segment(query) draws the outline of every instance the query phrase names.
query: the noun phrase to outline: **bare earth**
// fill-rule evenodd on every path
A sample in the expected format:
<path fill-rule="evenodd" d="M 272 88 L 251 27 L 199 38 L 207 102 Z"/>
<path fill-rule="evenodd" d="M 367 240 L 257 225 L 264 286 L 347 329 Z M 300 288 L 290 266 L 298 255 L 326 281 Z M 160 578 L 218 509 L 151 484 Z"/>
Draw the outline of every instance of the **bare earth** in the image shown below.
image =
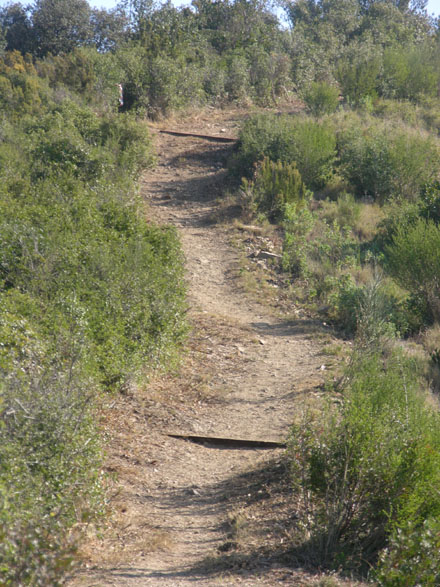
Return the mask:
<path fill-rule="evenodd" d="M 288 551 L 289 535 L 295 522 L 290 519 L 282 449 L 255 449 L 219 446 L 209 442 L 199 444 L 167 436 L 172 433 L 259 440 L 284 440 L 305 399 L 319 395 L 324 360 L 319 340 L 329 340 L 324 327 L 309 319 L 287 320 L 273 304 L 260 304 L 243 291 L 237 278 L 243 253 L 230 245 L 231 231 L 212 221 L 226 182 L 225 159 L 232 146 L 194 138 L 181 138 L 160 134 L 153 127 L 159 164 L 142 178 L 142 193 L 149 204 L 149 218 L 177 226 L 185 254 L 192 330 L 184 363 L 177 373 L 154 377 L 147 384 L 111 401 L 103 413 L 103 425 L 108 437 L 107 471 L 116 473 L 111 485 L 111 518 L 98 540 L 92 533 L 82 555 L 84 564 L 67 583 L 72 587 L 111 586 L 264 585 L 324 585 L 323 576 L 295 567 Z M 165 123 L 163 127 L 223 136 L 236 136 L 243 111 L 219 112 L 212 111 Z M 337 579 L 325 585 L 344 583 Z"/>

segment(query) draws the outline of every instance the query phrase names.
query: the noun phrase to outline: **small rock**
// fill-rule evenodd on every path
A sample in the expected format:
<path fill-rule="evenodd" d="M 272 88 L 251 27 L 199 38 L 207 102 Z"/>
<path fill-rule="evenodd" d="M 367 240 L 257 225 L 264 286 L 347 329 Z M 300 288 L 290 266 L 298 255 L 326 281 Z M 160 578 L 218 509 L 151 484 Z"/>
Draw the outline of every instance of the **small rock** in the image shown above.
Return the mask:
<path fill-rule="evenodd" d="M 266 343 L 267 342 L 263 339 L 259 339 L 259 343 L 262 345 L 265 345 Z"/>

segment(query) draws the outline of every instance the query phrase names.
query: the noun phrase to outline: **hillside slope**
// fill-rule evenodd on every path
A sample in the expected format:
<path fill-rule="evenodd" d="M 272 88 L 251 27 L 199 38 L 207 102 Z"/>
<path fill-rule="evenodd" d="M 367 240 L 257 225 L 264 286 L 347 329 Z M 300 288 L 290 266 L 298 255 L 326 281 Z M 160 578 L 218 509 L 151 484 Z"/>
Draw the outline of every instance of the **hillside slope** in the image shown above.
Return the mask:
<path fill-rule="evenodd" d="M 316 395 L 322 377 L 319 339 L 330 339 L 323 326 L 309 319 L 288 320 L 278 315 L 277 309 L 259 304 L 241 289 L 237 277 L 241 254 L 229 244 L 228 230 L 212 221 L 226 182 L 225 159 L 230 146 L 195 138 L 180 138 L 156 133 L 156 145 L 159 161 L 156 170 L 147 172 L 142 180 L 142 191 L 154 220 L 177 226 L 185 252 L 192 330 L 186 359 L 180 373 L 158 378 L 112 403 L 105 413 L 105 426 L 110 438 L 107 470 L 117 472 L 112 503 L 114 514 L 102 541 L 92 540 L 84 554 L 88 568 L 82 568 L 68 584 L 72 586 L 116 585 L 120 586 L 214 584 L 231 585 L 318 584 L 319 577 L 290 567 L 284 545 L 289 529 L 259 521 L 258 507 L 276 507 L 269 499 L 265 506 L 264 498 L 276 499 L 282 491 L 282 449 L 229 447 L 207 442 L 199 444 L 168 436 L 168 433 L 260 440 L 284 440 L 303 402 Z M 235 135 L 242 112 L 207 113 L 167 124 L 170 128 L 216 135 Z M 248 537 L 241 544 L 239 521 L 247 516 Z M 254 514 L 242 512 L 248 506 L 256 508 Z M 267 508 L 264 516 L 277 517 Z M 253 518 L 261 530 L 252 527 Z"/>

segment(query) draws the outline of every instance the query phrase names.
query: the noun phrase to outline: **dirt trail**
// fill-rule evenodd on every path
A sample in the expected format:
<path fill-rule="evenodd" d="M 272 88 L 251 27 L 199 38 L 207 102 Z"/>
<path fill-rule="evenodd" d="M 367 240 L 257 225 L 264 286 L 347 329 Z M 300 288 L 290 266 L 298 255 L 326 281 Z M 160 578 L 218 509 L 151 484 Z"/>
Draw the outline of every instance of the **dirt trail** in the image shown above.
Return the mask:
<path fill-rule="evenodd" d="M 228 549 L 225 524 L 232 495 L 246 501 L 246 483 L 252 484 L 252 472 L 276 463 L 282 453 L 281 449 L 263 450 L 228 449 L 196 444 L 167 436 L 167 432 L 266 440 L 285 439 L 303 393 L 321 381 L 319 348 L 312 338 L 317 325 L 308 320 L 287 321 L 276 316 L 276 312 L 253 301 L 238 287 L 236 277 L 241 254 L 229 245 L 227 231 L 211 221 L 227 178 L 224 164 L 230 146 L 189 137 L 179 138 L 155 132 L 158 160 L 157 168 L 144 174 L 142 190 L 155 220 L 175 225 L 180 233 L 186 260 L 191 320 L 195 328 L 191 341 L 187 369 L 180 378 L 151 383 L 145 393 L 134 393 L 110 406 L 105 424 L 111 437 L 108 470 L 117 471 L 119 480 L 115 482 L 114 506 L 117 513 L 102 542 L 95 542 L 86 555 L 89 567 L 76 574 L 68 585 L 75 586 L 207 585 L 311 584 L 278 563 L 254 560 L 231 573 L 228 564 L 219 564 L 219 553 Z M 183 121 L 167 124 L 174 129 L 232 136 L 237 133 L 240 112 L 201 115 Z M 205 393 L 188 403 L 184 394 L 204 378 Z"/>

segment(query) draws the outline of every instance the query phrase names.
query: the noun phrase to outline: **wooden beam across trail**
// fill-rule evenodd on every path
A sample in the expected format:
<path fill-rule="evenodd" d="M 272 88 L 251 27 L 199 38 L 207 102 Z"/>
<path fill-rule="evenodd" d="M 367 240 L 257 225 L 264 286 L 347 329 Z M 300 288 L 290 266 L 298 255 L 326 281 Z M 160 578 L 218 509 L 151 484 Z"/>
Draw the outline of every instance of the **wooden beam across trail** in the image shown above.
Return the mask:
<path fill-rule="evenodd" d="M 159 132 L 163 134 L 167 134 L 180 137 L 191 137 L 203 139 L 213 141 L 227 143 L 232 143 L 237 141 L 237 139 L 232 137 L 207 135 L 195 133 L 175 131 L 169 130 L 160 130 Z"/>
<path fill-rule="evenodd" d="M 247 439 L 240 439 L 220 437 L 202 436 L 198 435 L 172 434 L 168 434 L 169 437 L 186 440 L 214 448 L 243 449 L 264 449 L 287 448 L 287 442 L 277 441 L 253 440 Z"/>

